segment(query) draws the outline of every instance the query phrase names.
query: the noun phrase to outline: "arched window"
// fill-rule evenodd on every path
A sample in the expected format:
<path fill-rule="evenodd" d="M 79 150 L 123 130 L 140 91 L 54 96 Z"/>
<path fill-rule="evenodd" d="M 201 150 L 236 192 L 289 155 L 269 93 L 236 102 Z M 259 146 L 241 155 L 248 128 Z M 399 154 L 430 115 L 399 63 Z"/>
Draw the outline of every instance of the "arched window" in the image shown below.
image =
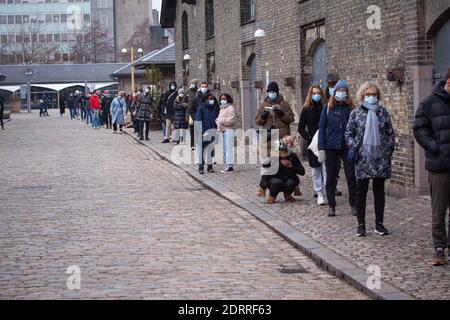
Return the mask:
<path fill-rule="evenodd" d="M 254 21 L 255 17 L 255 0 L 242 0 L 240 1 L 241 5 L 241 24 L 245 24 Z"/>
<path fill-rule="evenodd" d="M 186 11 L 184 11 L 182 17 L 182 49 L 188 49 L 189 47 L 189 43 L 188 24 L 188 17 Z"/>
<path fill-rule="evenodd" d="M 206 39 L 208 39 L 214 37 L 214 32 L 215 27 L 214 22 L 214 4 L 213 0 L 206 0 L 205 3 L 205 17 L 206 35 Z"/>

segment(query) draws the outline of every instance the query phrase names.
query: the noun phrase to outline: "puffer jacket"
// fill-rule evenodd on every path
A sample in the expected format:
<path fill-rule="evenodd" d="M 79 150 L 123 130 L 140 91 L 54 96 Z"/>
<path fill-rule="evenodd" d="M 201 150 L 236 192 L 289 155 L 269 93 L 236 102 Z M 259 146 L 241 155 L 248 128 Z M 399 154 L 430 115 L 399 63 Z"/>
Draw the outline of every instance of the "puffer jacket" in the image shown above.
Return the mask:
<path fill-rule="evenodd" d="M 345 133 L 352 107 L 345 103 L 340 103 L 338 102 L 332 110 L 328 106 L 323 108 L 320 120 L 319 129 L 319 150 L 346 150 L 347 148 L 345 137 Z"/>
<path fill-rule="evenodd" d="M 202 124 L 202 134 L 211 129 L 217 129 L 216 119 L 218 118 L 219 114 L 219 110 L 214 106 L 209 105 L 209 103 L 204 103 L 197 111 L 195 121 L 201 122 Z"/>
<path fill-rule="evenodd" d="M 421 103 L 415 115 L 414 128 L 414 135 L 417 141 L 426 151 L 426 170 L 438 173 L 450 173 L 450 94 L 444 88 L 445 82 L 443 81 L 434 86 L 432 94 Z"/>
<path fill-rule="evenodd" d="M 181 100 L 178 102 L 176 101 L 174 105 L 174 129 L 188 129 L 188 123 L 186 118 L 187 116 L 188 103 L 187 103 L 181 98 L 177 98 L 177 100 Z"/>
<path fill-rule="evenodd" d="M 291 130 L 290 126 L 295 120 L 295 116 L 288 102 L 285 101 L 282 95 L 279 95 L 278 99 L 274 102 L 272 102 L 268 99 L 261 104 L 257 112 L 256 117 L 256 124 L 267 130 L 272 129 L 279 129 L 279 139 L 283 138 L 286 136 L 291 134 Z M 284 113 L 283 117 L 280 117 L 273 112 L 271 112 L 268 118 L 264 120 L 263 113 L 265 112 L 265 108 L 268 107 L 272 108 L 277 104 Z"/>

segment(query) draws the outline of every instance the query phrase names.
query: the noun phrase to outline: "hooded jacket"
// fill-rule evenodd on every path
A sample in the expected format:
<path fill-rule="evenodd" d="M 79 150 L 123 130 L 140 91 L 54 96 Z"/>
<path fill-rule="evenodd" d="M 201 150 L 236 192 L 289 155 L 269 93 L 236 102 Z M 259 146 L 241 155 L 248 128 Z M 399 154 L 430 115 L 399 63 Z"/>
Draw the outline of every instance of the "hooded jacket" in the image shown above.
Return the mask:
<path fill-rule="evenodd" d="M 285 101 L 282 95 L 279 95 L 277 100 L 274 102 L 272 102 L 268 99 L 262 103 L 257 112 L 256 117 L 256 124 L 260 126 L 264 129 L 279 129 L 279 138 L 283 138 L 286 136 L 291 134 L 291 130 L 290 126 L 295 120 L 295 116 L 288 102 Z M 283 112 L 283 116 L 279 116 L 272 111 L 266 120 L 263 115 L 266 107 L 273 107 L 278 104 L 280 108 Z"/>
<path fill-rule="evenodd" d="M 171 82 L 169 86 L 169 89 L 165 94 L 162 101 L 162 109 L 161 116 L 164 121 L 168 119 L 173 121 L 174 113 L 174 107 L 175 99 L 176 99 L 178 95 L 177 86 L 176 82 Z M 171 89 L 172 85 L 176 86 L 175 87 L 175 91 Z"/>
<path fill-rule="evenodd" d="M 450 173 L 450 94 L 444 88 L 445 82 L 443 81 L 434 86 L 432 94 L 421 103 L 415 115 L 414 128 L 414 135 L 417 141 L 426 151 L 426 170 L 438 173 Z"/>

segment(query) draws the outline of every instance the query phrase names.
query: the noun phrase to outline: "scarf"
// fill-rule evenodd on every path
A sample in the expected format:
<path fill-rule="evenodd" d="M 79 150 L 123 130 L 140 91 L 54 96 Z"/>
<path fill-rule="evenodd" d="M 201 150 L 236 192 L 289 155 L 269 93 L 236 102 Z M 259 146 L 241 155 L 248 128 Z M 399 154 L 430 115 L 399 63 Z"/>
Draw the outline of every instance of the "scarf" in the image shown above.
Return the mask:
<path fill-rule="evenodd" d="M 227 108 L 232 104 L 228 103 L 224 105 L 222 105 L 221 104 L 220 109 L 226 109 Z"/>
<path fill-rule="evenodd" d="M 368 109 L 368 113 L 366 123 L 363 144 L 363 150 L 369 158 L 377 158 L 381 156 L 381 143 L 379 126 L 379 122 L 377 114 L 379 107 L 379 103 L 374 104 L 370 104 L 364 101 L 363 106 Z"/>

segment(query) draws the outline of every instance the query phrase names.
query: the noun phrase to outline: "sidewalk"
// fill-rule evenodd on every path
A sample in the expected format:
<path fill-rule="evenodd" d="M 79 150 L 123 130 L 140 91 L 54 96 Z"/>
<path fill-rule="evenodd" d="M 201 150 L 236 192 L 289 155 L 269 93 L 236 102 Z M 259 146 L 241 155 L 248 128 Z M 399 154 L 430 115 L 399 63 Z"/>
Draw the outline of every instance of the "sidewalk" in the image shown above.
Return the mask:
<path fill-rule="evenodd" d="M 344 192 L 344 196 L 337 199 L 338 203 L 338 218 L 327 218 L 327 207 L 318 207 L 313 196 L 311 180 L 307 169 L 308 176 L 301 179 L 301 189 L 303 196 L 294 204 L 283 203 L 281 196 L 279 204 L 268 206 L 264 200 L 255 197 L 256 188 L 259 182 L 259 168 L 255 165 L 237 165 L 235 173 L 226 175 L 219 173 L 223 166 L 215 166 L 216 174 L 201 176 L 196 173 L 196 167 L 181 165 L 184 169 L 225 197 L 260 216 L 261 220 L 268 220 L 268 226 L 276 217 L 277 225 L 273 228 L 288 240 L 292 240 L 290 235 L 298 231 L 310 239 L 301 239 L 303 243 L 312 244 L 318 243 L 322 245 L 318 253 L 319 259 L 315 254 L 315 245 L 311 245 L 310 256 L 324 268 L 345 279 L 350 270 L 355 275 L 348 282 L 358 279 L 360 290 L 367 290 L 360 285 L 367 280 L 367 269 L 371 266 L 379 266 L 384 287 L 389 288 L 381 292 L 387 297 L 398 298 L 408 298 L 408 295 L 420 299 L 450 299 L 450 276 L 449 267 L 435 268 L 431 266 L 431 260 L 434 253 L 431 235 L 431 207 L 429 197 L 397 199 L 387 196 L 386 203 L 385 224 L 392 234 L 387 237 L 380 237 L 373 234 L 374 222 L 373 197 L 369 194 L 367 213 L 368 237 L 360 239 L 355 236 L 357 224 L 356 218 L 351 215 L 347 199 L 344 178 L 339 183 L 339 189 Z M 170 154 L 173 144 L 161 144 L 162 134 L 158 131 L 151 131 L 150 142 L 143 142 L 149 147 L 170 161 Z M 395 293 L 397 287 L 404 295 Z M 127 130 L 129 134 L 135 137 L 131 130 Z M 304 161 L 305 169 L 309 166 Z"/>

